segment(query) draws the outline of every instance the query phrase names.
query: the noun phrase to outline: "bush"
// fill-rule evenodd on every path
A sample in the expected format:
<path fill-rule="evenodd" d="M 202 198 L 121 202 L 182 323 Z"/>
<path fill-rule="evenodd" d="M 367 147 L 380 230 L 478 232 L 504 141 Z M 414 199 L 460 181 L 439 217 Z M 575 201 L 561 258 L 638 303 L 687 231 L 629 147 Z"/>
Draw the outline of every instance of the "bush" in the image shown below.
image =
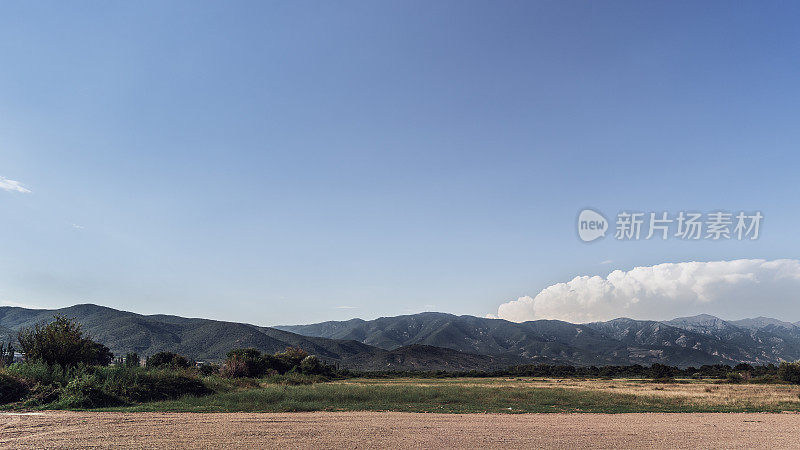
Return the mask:
<path fill-rule="evenodd" d="M 254 377 L 258 375 L 258 371 L 255 369 L 256 361 L 248 360 L 238 355 L 235 355 L 228 358 L 223 365 L 220 370 L 221 375 L 228 378 Z"/>
<path fill-rule="evenodd" d="M 24 407 L 39 407 L 47 405 L 57 401 L 61 393 L 61 388 L 54 385 L 45 385 L 37 384 L 32 388 L 30 389 L 22 405 Z"/>
<path fill-rule="evenodd" d="M 784 381 L 795 384 L 800 384 L 800 361 L 792 363 L 782 362 L 778 368 L 778 376 Z"/>
<path fill-rule="evenodd" d="M 216 364 L 205 364 L 201 366 L 200 366 L 198 370 L 201 375 L 205 376 L 209 376 L 214 374 L 218 374 L 220 371 L 220 366 Z"/>
<path fill-rule="evenodd" d="M 228 352 L 226 360 L 220 370 L 221 375 L 229 378 L 258 377 L 266 373 L 271 365 L 267 355 L 262 355 L 261 352 L 253 348 L 247 348 L 243 349 L 235 349 Z"/>
<path fill-rule="evenodd" d="M 91 408 L 122 405 L 143 402 L 177 399 L 186 395 L 202 396 L 212 392 L 196 375 L 184 369 L 148 369 L 137 367 L 114 366 L 110 367 L 79 367 L 64 369 L 57 365 L 50 366 L 41 362 L 15 364 L 8 369 L 7 377 L 33 387 L 25 390 L 28 395 L 23 406 L 33 407 L 40 406 L 52 406 L 64 408 Z M 0 371 L 0 399 L 3 398 L 5 379 Z M 17 386 L 9 382 L 8 386 Z"/>
<path fill-rule="evenodd" d="M 97 408 L 146 402 L 178 399 L 186 395 L 202 396 L 211 393 L 210 389 L 204 385 L 202 381 L 182 370 L 165 369 L 151 370 L 135 367 L 128 368 L 121 366 L 115 367 L 98 368 L 91 373 L 86 373 L 71 380 L 65 386 L 55 389 L 39 386 L 37 395 L 30 398 L 26 405 L 46 405 L 62 408 Z"/>
<path fill-rule="evenodd" d="M 8 367 L 7 371 L 12 374 L 22 379 L 28 380 L 31 384 L 52 385 L 60 387 L 66 385 L 71 380 L 87 373 L 87 367 L 82 365 L 67 368 L 57 365 L 51 365 L 41 361 L 15 363 Z"/>
<path fill-rule="evenodd" d="M 309 355 L 302 360 L 300 364 L 300 371 L 304 374 L 317 374 L 322 372 L 322 365 L 319 360 L 315 355 Z"/>
<path fill-rule="evenodd" d="M 101 344 L 93 341 L 84 336 L 79 323 L 62 316 L 55 316 L 52 323 L 41 323 L 20 330 L 17 337 L 22 351 L 28 361 L 42 361 L 49 365 L 58 365 L 64 368 L 71 367 L 81 364 L 90 365 L 107 365 L 113 360 L 113 355 L 108 348 Z"/>
<path fill-rule="evenodd" d="M 64 408 L 91 408 L 120 405 L 124 403 L 121 399 L 104 391 L 96 376 L 90 375 L 84 375 L 70 381 L 61 391 L 57 406 Z"/>
<path fill-rule="evenodd" d="M 187 368 L 191 365 L 188 359 L 185 357 L 172 352 L 159 352 L 148 358 L 145 365 L 149 368 L 161 368 L 165 367 L 176 368 Z"/>
<path fill-rule="evenodd" d="M 23 396 L 27 393 L 28 388 L 25 382 L 20 378 L 4 372 L 0 372 L 0 404 L 4 404 L 17 401 L 23 398 Z"/>
<path fill-rule="evenodd" d="M 168 369 L 148 370 L 140 368 L 104 368 L 96 372 L 99 383 L 104 391 L 120 399 L 126 403 L 134 403 L 175 399 L 188 395 L 201 396 L 211 392 L 200 379 L 181 370 Z"/>
<path fill-rule="evenodd" d="M 726 377 L 726 381 L 730 383 L 736 384 L 741 383 L 744 379 L 743 375 L 737 372 L 729 372 Z"/>
<path fill-rule="evenodd" d="M 334 374 L 334 367 L 323 364 L 316 356 L 310 355 L 300 348 L 288 348 L 283 352 L 272 355 L 262 354 L 256 349 L 249 348 L 232 350 L 228 353 L 227 358 L 219 371 L 222 376 L 230 378 L 252 378 L 297 372 L 305 374 L 324 375 L 330 376 Z"/>

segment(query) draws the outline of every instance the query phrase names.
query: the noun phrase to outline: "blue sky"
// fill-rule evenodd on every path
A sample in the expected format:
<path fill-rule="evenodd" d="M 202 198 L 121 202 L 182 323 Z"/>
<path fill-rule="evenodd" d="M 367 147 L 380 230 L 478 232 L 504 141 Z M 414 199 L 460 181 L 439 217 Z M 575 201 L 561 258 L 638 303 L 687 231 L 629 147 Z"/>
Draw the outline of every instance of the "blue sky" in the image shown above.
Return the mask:
<path fill-rule="evenodd" d="M 597 275 L 667 262 L 797 258 L 800 117 L 798 5 L 788 2 L 731 4 L 727 2 L 288 2 L 19 2 L 0 5 L 0 175 L 32 191 L 0 190 L 0 299 L 1 303 L 53 307 L 90 302 L 143 313 L 172 313 L 270 325 L 398 314 L 431 310 L 478 315 L 496 312 L 499 305 L 580 275 Z M 760 210 L 765 216 L 760 239 L 753 242 L 601 241 L 586 245 L 576 238 L 575 215 L 586 206 L 613 216 L 619 210 L 665 211 Z"/>

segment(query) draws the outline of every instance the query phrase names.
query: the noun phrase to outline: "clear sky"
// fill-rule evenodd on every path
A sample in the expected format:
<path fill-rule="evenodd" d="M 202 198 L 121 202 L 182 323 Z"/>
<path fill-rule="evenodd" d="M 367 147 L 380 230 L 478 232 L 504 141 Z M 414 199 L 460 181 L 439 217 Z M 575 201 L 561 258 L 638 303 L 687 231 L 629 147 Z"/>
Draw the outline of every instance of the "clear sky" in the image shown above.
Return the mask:
<path fill-rule="evenodd" d="M 90 302 L 143 313 L 165 313 L 249 322 L 265 325 L 391 315 L 430 310 L 482 316 L 497 311 L 499 305 L 572 278 L 670 262 L 798 258 L 800 127 L 800 5 L 794 2 L 597 2 L 533 1 L 452 1 L 272 2 L 3 2 L 0 14 L 0 303 L 52 307 Z M 759 210 L 765 216 L 759 240 L 745 242 L 617 241 L 609 237 L 587 245 L 576 238 L 575 219 L 582 207 L 593 207 L 611 219 L 618 211 Z"/>

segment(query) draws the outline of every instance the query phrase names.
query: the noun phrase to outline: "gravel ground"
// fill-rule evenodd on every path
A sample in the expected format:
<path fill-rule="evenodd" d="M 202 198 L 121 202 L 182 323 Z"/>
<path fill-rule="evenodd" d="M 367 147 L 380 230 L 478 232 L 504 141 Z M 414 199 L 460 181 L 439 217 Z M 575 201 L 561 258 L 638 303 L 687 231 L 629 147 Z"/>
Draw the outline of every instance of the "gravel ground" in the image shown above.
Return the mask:
<path fill-rule="evenodd" d="M 660 414 L 471 414 L 465 415 L 380 412 L 242 413 L 108 413 L 55 411 L 40 413 L 0 413 L 0 444 L 4 447 L 66 448 L 84 447 L 171 448 L 180 447 L 203 448 L 262 448 L 266 447 L 337 448 L 400 447 L 450 448 L 454 447 L 638 448 L 798 448 L 800 444 L 800 414 Z"/>

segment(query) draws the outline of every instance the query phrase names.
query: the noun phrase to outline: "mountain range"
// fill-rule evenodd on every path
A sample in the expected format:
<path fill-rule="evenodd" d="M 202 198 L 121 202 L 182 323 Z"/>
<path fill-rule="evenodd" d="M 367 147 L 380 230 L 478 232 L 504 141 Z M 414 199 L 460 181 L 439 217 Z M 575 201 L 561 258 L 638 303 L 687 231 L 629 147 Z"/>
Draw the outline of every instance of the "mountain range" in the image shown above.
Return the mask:
<path fill-rule="evenodd" d="M 488 370 L 516 364 L 544 363 L 586 365 L 668 364 L 682 367 L 709 364 L 765 364 L 800 359 L 800 324 L 762 317 L 728 322 L 708 315 L 653 321 L 622 318 L 601 322 L 578 324 L 555 320 L 538 320 L 518 323 L 501 320 L 432 312 L 367 320 L 357 319 L 302 325 L 264 327 L 249 324 L 165 315 L 143 315 L 90 304 L 52 310 L 0 306 L 0 340 L 6 336 L 13 337 L 20 328 L 51 319 L 56 314 L 76 319 L 91 338 L 106 345 L 117 355 L 135 351 L 144 357 L 160 351 L 173 351 L 197 360 L 221 361 L 231 348 L 253 347 L 272 354 L 290 346 L 302 348 L 329 362 L 360 370 Z"/>
<path fill-rule="evenodd" d="M 708 364 L 766 364 L 800 359 L 800 323 L 791 323 L 763 317 L 733 321 L 727 321 L 708 315 L 679 318 L 668 321 L 653 321 L 622 318 L 601 322 L 578 324 L 555 320 L 539 320 L 516 323 L 503 320 L 437 313 L 422 313 L 395 317 L 386 317 L 368 321 L 358 319 L 304 325 L 280 326 L 276 328 L 307 336 L 352 340 L 389 350 L 412 344 L 421 344 L 452 349 L 467 353 L 517 358 L 527 362 L 567 363 L 577 365 L 616 365 L 660 363 L 684 367 Z"/>

